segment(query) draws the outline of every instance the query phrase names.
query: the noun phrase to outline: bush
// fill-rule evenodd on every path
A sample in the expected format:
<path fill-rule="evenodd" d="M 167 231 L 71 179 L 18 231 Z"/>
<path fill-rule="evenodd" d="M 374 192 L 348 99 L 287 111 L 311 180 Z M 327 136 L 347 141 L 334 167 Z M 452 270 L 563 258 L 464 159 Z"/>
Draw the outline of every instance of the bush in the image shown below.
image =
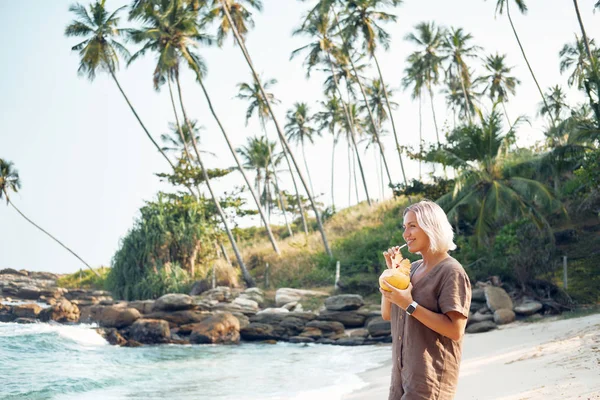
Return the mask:
<path fill-rule="evenodd" d="M 94 272 L 89 269 L 82 270 L 68 275 L 63 276 L 57 280 L 57 285 L 61 287 L 70 288 L 80 288 L 102 290 L 106 290 L 106 279 L 111 268 L 106 267 L 102 267 L 94 270 L 101 276 L 98 277 Z"/>

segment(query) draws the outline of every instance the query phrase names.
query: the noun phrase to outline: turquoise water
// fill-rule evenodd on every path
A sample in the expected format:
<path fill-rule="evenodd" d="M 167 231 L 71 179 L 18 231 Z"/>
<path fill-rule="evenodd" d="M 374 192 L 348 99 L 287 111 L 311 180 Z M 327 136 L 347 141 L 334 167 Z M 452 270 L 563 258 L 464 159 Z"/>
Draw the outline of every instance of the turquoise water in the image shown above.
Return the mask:
<path fill-rule="evenodd" d="M 339 399 L 345 394 L 365 386 L 358 373 L 379 366 L 392 356 L 388 345 L 351 347 L 281 343 L 275 345 L 261 344 L 245 344 L 234 346 L 197 345 L 189 346 L 147 346 L 139 348 L 125 348 L 108 345 L 89 325 L 69 326 L 54 324 L 41 324 L 22 325 L 11 323 L 0 323 L 0 399 L 39 400 L 43 399 L 64 400 L 162 399 L 267 400 Z"/>

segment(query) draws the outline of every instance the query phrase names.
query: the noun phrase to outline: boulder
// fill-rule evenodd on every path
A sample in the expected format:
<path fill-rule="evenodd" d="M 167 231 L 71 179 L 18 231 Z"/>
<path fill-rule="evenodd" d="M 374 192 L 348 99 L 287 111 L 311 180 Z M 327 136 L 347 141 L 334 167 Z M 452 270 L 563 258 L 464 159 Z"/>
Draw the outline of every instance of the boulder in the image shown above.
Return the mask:
<path fill-rule="evenodd" d="M 168 322 L 167 321 L 154 319 L 137 319 L 131 326 L 129 330 L 129 338 L 143 344 L 152 344 L 165 343 L 169 341 L 171 335 Z"/>
<path fill-rule="evenodd" d="M 284 318 L 285 318 L 291 314 L 287 309 L 284 313 L 279 311 L 275 312 L 260 312 L 255 315 L 250 317 L 250 322 L 262 323 L 267 324 L 273 325 L 277 325 L 282 322 Z"/>
<path fill-rule="evenodd" d="M 196 344 L 227 344 L 238 343 L 240 338 L 240 329 L 238 319 L 230 313 L 225 312 L 213 315 L 199 323 L 195 324 L 190 337 L 190 342 Z"/>
<path fill-rule="evenodd" d="M 5 323 L 14 321 L 17 317 L 16 315 L 12 314 L 11 310 L 0 310 L 0 322 Z"/>
<path fill-rule="evenodd" d="M 300 301 L 307 298 L 316 297 L 328 297 L 329 295 L 324 292 L 307 290 L 288 288 L 281 288 L 276 291 L 275 298 L 276 306 L 281 307 L 286 304 L 292 302 L 296 301 Z"/>
<path fill-rule="evenodd" d="M 267 308 L 259 311 L 257 314 L 273 314 L 278 313 L 278 314 L 291 312 L 290 311 L 290 310 L 286 308 L 282 307 L 278 308 Z"/>
<path fill-rule="evenodd" d="M 271 325 L 263 323 L 251 322 L 250 324 L 240 330 L 241 338 L 247 341 L 256 341 L 267 340 L 275 338 L 273 334 L 274 327 Z"/>
<path fill-rule="evenodd" d="M 90 320 L 97 323 L 103 327 L 122 328 L 133 324 L 138 319 L 142 317 L 139 311 L 133 308 L 128 308 L 117 305 L 105 306 L 95 305 L 97 306 L 90 306 L 88 311 Z M 83 314 L 82 319 L 86 316 Z"/>
<path fill-rule="evenodd" d="M 322 338 L 324 334 L 322 330 L 316 327 L 308 327 L 308 326 L 304 328 L 304 330 L 297 336 L 299 337 L 310 338 L 314 340 L 318 340 Z"/>
<path fill-rule="evenodd" d="M 38 304 L 29 303 L 31 304 L 26 304 L 16 305 L 12 307 L 12 313 L 18 318 L 22 318 L 37 319 L 42 309 Z"/>
<path fill-rule="evenodd" d="M 314 343 L 315 341 L 315 340 L 309 337 L 295 336 L 289 338 L 289 342 L 292 343 L 300 344 L 305 343 Z"/>
<path fill-rule="evenodd" d="M 510 297 L 505 290 L 499 287 L 489 286 L 485 286 L 485 292 L 486 302 L 489 309 L 493 312 L 500 309 L 506 309 L 513 310 L 513 303 Z"/>
<path fill-rule="evenodd" d="M 484 307 L 488 308 L 485 302 L 471 302 L 470 307 L 470 311 L 472 312 L 476 312 L 480 310 Z"/>
<path fill-rule="evenodd" d="M 131 301 L 128 303 L 128 307 L 137 309 L 141 314 L 150 314 L 152 311 L 154 307 L 155 300 L 140 300 L 136 301 Z"/>
<path fill-rule="evenodd" d="M 37 322 L 37 320 L 32 318 L 24 318 L 20 317 L 22 318 L 17 318 L 13 321 L 14 323 L 25 324 L 33 324 Z"/>
<path fill-rule="evenodd" d="M 351 338 L 352 337 L 358 337 L 367 338 L 370 334 L 370 332 L 366 329 L 362 328 L 360 329 L 356 329 L 349 332 Z"/>
<path fill-rule="evenodd" d="M 480 333 L 489 331 L 497 328 L 497 325 L 492 321 L 483 321 L 481 322 L 473 323 L 466 328 L 466 333 Z"/>
<path fill-rule="evenodd" d="M 294 317 L 288 317 L 283 320 L 278 326 L 284 330 L 284 336 L 292 337 L 297 335 L 302 332 L 305 326 L 307 321 L 300 318 Z"/>
<path fill-rule="evenodd" d="M 258 288 L 249 288 L 244 291 L 238 298 L 251 300 L 255 301 L 261 308 L 264 304 L 264 295 L 262 291 Z"/>
<path fill-rule="evenodd" d="M 322 331 L 324 336 L 328 336 L 333 334 L 342 333 L 344 332 L 344 326 L 342 323 L 334 321 L 327 321 L 313 320 L 306 323 L 306 327 L 318 328 Z"/>
<path fill-rule="evenodd" d="M 46 322 L 52 320 L 61 323 L 75 323 L 79 321 L 80 315 L 80 311 L 78 307 L 65 298 L 61 298 L 55 302 L 52 306 L 43 310 L 40 314 L 40 320 Z"/>
<path fill-rule="evenodd" d="M 174 311 L 191 309 L 195 307 L 195 305 L 192 297 L 188 295 L 179 293 L 165 294 L 155 301 L 153 311 Z"/>
<path fill-rule="evenodd" d="M 481 287 L 477 287 L 472 289 L 472 296 L 471 298 L 472 302 L 478 302 L 482 303 L 486 302 L 485 288 Z"/>
<path fill-rule="evenodd" d="M 244 328 L 250 324 L 249 317 L 241 313 L 231 313 L 239 320 L 240 330 Z"/>
<path fill-rule="evenodd" d="M 363 306 L 364 302 L 362 296 L 354 294 L 341 294 L 343 295 L 331 296 L 326 299 L 324 304 L 327 310 L 332 311 L 347 311 L 356 310 Z"/>
<path fill-rule="evenodd" d="M 257 302 L 253 300 L 245 298 L 239 297 L 232 302 L 232 304 L 234 304 L 239 305 L 241 308 L 241 312 L 247 315 L 252 315 L 256 314 L 259 310 L 259 306 Z"/>
<path fill-rule="evenodd" d="M 29 286 L 23 286 L 18 289 L 16 296 L 17 297 L 21 299 L 33 300 L 37 300 L 40 296 L 41 295 L 40 290 L 37 286 L 31 286 L 27 285 Z"/>
<path fill-rule="evenodd" d="M 0 275 L 15 275 L 28 277 L 28 272 L 24 270 L 18 271 L 14 269 L 10 268 L 7 268 L 0 270 Z"/>
<path fill-rule="evenodd" d="M 201 297 L 207 300 L 215 300 L 218 302 L 229 302 L 232 298 L 232 293 L 230 287 L 220 286 L 213 289 L 209 290 L 203 293 Z"/>
<path fill-rule="evenodd" d="M 203 311 L 195 310 L 182 310 L 178 311 L 171 312 L 163 311 L 159 311 L 148 314 L 143 317 L 145 318 L 157 320 L 163 320 L 168 322 L 171 328 L 178 326 L 196 323 L 200 322 L 207 318 L 211 316 L 211 313 Z"/>
<path fill-rule="evenodd" d="M 374 319 L 367 325 L 367 329 L 371 337 L 380 337 L 387 336 L 391 335 L 391 322 L 384 319 L 380 317 Z"/>
<path fill-rule="evenodd" d="M 499 325 L 507 324 L 515 321 L 515 312 L 511 309 L 499 309 L 494 312 L 493 319 L 496 324 Z"/>
<path fill-rule="evenodd" d="M 363 345 L 365 341 L 365 337 L 344 337 L 339 339 L 333 344 L 337 345 L 346 346 L 358 346 Z"/>
<path fill-rule="evenodd" d="M 469 316 L 469 321 L 474 323 L 486 321 L 493 321 L 494 319 L 494 315 L 492 314 L 485 314 L 478 312 L 475 313 Z"/>
<path fill-rule="evenodd" d="M 331 321 L 336 321 L 342 323 L 345 327 L 349 328 L 356 327 L 360 327 L 364 326 L 365 321 L 368 317 L 355 311 L 323 311 L 317 318 L 318 320 Z"/>
<path fill-rule="evenodd" d="M 527 316 L 532 315 L 538 312 L 543 308 L 543 304 L 539 302 L 535 301 L 529 301 L 516 306 L 515 306 L 513 310 L 514 310 L 516 314 Z"/>

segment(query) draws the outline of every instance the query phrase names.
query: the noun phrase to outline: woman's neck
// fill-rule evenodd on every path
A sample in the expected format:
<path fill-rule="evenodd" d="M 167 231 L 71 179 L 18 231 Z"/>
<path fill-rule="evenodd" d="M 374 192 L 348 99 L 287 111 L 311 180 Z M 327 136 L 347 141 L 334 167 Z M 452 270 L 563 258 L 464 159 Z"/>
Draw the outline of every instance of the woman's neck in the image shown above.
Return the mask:
<path fill-rule="evenodd" d="M 433 253 L 433 252 L 428 251 L 422 253 L 423 263 L 427 269 L 431 268 L 438 264 L 441 261 L 450 256 L 445 252 L 437 252 Z"/>

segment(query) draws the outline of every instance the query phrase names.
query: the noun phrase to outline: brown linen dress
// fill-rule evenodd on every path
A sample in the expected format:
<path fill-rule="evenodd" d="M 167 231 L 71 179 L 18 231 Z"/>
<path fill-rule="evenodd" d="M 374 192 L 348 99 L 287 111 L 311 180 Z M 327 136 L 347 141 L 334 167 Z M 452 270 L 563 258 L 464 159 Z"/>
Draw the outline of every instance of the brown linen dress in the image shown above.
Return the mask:
<path fill-rule="evenodd" d="M 462 340 L 455 341 L 437 333 L 409 315 L 397 305 L 391 304 L 392 354 L 393 362 L 389 400 L 452 400 L 457 386 L 462 347 Z M 458 312 L 468 317 L 471 300 L 471 286 L 468 276 L 459 262 L 451 257 L 447 257 L 413 285 L 412 297 L 420 306 L 436 313 Z M 414 273 L 422 264 L 422 260 L 411 264 L 411 280 Z"/>

